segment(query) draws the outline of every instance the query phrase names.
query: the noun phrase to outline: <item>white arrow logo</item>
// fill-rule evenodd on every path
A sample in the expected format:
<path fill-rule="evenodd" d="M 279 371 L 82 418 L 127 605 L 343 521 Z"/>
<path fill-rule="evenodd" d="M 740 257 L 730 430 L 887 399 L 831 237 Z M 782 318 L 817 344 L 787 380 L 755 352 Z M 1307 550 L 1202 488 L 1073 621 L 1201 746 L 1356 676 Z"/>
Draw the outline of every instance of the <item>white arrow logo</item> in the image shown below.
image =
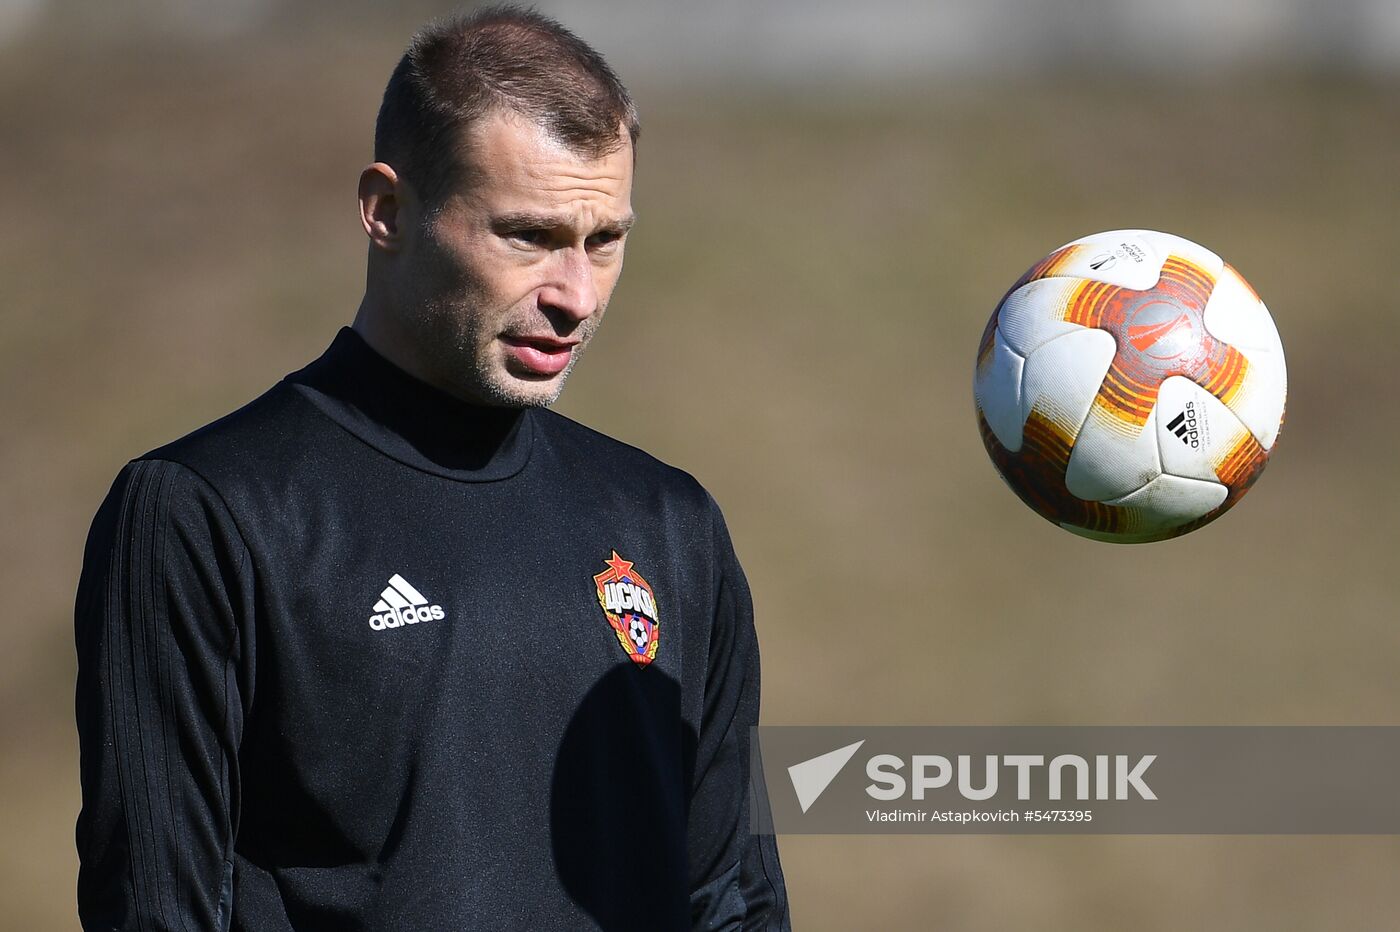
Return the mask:
<path fill-rule="evenodd" d="M 810 807 L 820 796 L 864 743 L 865 739 L 788 767 L 788 772 L 803 813 L 807 812 Z"/>

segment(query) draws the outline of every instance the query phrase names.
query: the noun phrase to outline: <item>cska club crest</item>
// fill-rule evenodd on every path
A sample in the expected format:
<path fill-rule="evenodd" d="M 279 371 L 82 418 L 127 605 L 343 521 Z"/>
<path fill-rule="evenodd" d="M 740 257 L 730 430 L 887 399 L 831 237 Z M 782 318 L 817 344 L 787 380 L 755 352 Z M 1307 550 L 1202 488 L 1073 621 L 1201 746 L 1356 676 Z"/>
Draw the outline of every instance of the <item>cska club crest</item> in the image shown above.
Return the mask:
<path fill-rule="evenodd" d="M 659 644 L 659 615 L 653 590 L 647 581 L 635 570 L 632 562 L 625 560 L 614 550 L 610 559 L 605 561 L 608 570 L 594 576 L 599 604 L 625 652 L 638 666 L 645 666 L 655 659 Z"/>

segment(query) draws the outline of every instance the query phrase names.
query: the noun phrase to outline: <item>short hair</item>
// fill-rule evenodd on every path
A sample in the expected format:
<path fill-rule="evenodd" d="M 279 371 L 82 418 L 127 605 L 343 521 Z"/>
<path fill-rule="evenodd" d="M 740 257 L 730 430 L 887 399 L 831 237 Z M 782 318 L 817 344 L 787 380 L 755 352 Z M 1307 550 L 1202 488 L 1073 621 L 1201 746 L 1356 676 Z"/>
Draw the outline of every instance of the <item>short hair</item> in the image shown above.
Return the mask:
<path fill-rule="evenodd" d="M 512 112 L 530 119 L 576 153 L 596 159 L 620 149 L 619 128 L 624 126 L 634 146 L 641 130 L 636 109 L 627 90 L 599 53 L 556 21 L 534 11 L 508 5 L 498 5 L 428 24 L 416 35 L 389 79 L 375 124 L 374 159 L 392 165 L 430 207 L 438 204 L 448 189 L 469 175 L 470 166 L 463 164 L 465 132 L 473 122 L 489 112 Z"/>

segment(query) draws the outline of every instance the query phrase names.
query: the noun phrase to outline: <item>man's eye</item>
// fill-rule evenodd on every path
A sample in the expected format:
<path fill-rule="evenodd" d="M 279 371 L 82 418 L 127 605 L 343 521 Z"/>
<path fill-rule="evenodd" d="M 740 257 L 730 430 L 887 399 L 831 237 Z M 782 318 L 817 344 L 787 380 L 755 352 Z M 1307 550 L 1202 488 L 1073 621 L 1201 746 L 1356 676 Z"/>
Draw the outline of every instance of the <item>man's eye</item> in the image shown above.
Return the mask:
<path fill-rule="evenodd" d="M 547 240 L 547 231 L 539 229 L 525 229 L 512 231 L 507 234 L 510 239 L 520 244 L 534 246 L 544 245 Z"/>
<path fill-rule="evenodd" d="M 593 248 L 608 247 L 620 241 L 622 237 L 621 233 L 614 231 L 605 231 L 595 234 L 588 238 L 588 247 Z"/>

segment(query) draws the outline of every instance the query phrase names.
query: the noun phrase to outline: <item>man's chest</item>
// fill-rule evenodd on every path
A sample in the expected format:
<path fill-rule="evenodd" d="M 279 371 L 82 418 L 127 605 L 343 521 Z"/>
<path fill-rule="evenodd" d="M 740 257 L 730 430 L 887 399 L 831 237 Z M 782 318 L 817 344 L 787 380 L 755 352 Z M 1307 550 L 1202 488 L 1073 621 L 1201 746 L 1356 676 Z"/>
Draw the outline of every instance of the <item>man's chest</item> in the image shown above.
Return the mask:
<path fill-rule="evenodd" d="M 465 864 L 487 863 L 495 851 L 510 850 L 546 877 L 555 840 L 583 815 L 619 806 L 645 809 L 648 818 L 682 828 L 704 698 L 714 588 L 696 575 L 697 547 L 683 522 L 650 517 L 664 511 L 623 502 L 476 487 L 448 487 L 439 495 L 362 491 L 347 500 L 307 497 L 250 546 L 257 603 L 249 646 L 253 686 L 239 762 L 244 799 L 241 844 L 267 863 L 294 864 L 325 856 L 320 838 L 343 839 L 342 859 L 357 863 L 398 850 L 414 864 L 449 850 Z"/>
<path fill-rule="evenodd" d="M 614 501 L 565 500 L 480 486 L 453 488 L 441 496 L 363 491 L 341 499 L 304 502 L 254 552 L 257 600 L 253 718 L 284 732 L 314 720 L 342 734 L 356 722 L 416 731 L 424 702 L 449 703 L 454 714 L 516 726 L 556 732 L 591 689 L 611 674 L 687 683 L 690 663 L 698 658 L 694 673 L 703 676 L 703 655 L 712 611 L 709 592 L 694 583 L 699 556 L 683 532 L 646 510 Z"/>

